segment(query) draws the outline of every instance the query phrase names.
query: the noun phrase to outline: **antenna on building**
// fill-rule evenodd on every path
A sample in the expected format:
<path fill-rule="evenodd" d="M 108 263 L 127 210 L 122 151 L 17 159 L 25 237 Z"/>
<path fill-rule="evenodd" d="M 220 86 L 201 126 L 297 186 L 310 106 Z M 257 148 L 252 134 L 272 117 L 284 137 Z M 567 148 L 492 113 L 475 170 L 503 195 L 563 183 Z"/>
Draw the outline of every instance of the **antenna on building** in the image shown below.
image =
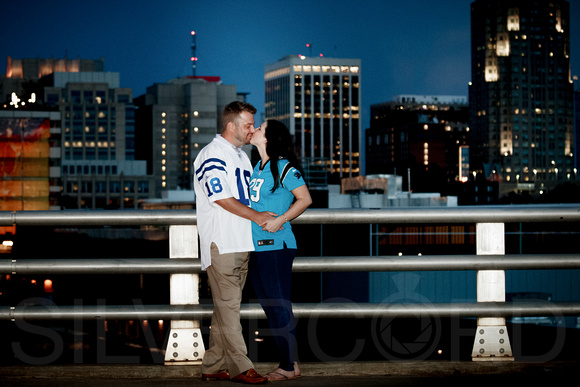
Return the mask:
<path fill-rule="evenodd" d="M 195 78 L 196 74 L 196 63 L 198 59 L 196 55 L 196 35 L 195 31 L 191 31 L 192 41 L 192 47 L 191 45 L 192 51 L 192 56 L 191 58 L 193 75 Z"/>
<path fill-rule="evenodd" d="M 310 42 L 306 44 L 306 46 L 309 50 L 309 56 L 312 57 L 312 50 L 313 44 Z M 323 57 L 323 54 L 321 53 L 319 53 L 319 57 Z"/>

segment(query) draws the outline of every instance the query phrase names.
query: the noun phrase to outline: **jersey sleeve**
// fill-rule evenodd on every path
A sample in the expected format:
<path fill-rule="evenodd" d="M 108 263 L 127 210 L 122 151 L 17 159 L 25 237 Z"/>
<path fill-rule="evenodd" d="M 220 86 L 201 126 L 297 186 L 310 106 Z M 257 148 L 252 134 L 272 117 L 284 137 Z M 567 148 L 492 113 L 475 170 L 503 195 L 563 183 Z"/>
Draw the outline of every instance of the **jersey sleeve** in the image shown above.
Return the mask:
<path fill-rule="evenodd" d="M 228 173 L 226 162 L 221 158 L 212 157 L 203 160 L 195 171 L 195 178 L 210 202 L 214 202 L 217 200 L 225 199 L 234 196 L 231 191 L 229 186 L 227 177 Z"/>
<path fill-rule="evenodd" d="M 287 160 L 281 160 L 279 163 L 280 179 L 282 186 L 289 191 L 291 191 L 305 184 L 304 180 L 301 173 L 295 168 L 291 166 Z"/>

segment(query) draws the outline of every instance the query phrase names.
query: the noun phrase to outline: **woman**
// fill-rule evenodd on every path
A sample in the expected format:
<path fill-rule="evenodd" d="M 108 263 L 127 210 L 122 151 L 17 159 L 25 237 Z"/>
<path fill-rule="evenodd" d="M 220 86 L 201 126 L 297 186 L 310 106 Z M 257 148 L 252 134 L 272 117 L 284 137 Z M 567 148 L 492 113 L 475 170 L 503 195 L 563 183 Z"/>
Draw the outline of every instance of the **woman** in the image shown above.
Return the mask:
<path fill-rule="evenodd" d="M 289 221 L 298 216 L 313 202 L 302 175 L 289 131 L 283 123 L 273 120 L 267 120 L 254 133 L 250 143 L 255 146 L 259 152 L 261 160 L 254 168 L 250 184 L 251 207 L 258 211 L 269 211 L 279 215 L 261 225 L 252 224 L 252 234 L 255 250 L 250 257 L 249 270 L 255 292 L 266 314 L 280 353 L 280 367 L 265 376 L 271 381 L 294 379 L 301 375 L 296 360 L 296 327 L 290 297 L 292 265 L 296 252 L 297 245 Z"/>

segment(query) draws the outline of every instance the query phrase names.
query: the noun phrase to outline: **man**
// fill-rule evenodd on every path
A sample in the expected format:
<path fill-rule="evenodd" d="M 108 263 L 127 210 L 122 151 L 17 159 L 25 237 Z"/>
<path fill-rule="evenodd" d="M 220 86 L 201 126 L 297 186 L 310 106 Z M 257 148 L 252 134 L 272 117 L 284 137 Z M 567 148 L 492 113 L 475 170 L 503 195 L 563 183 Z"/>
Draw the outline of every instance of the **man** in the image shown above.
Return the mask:
<path fill-rule="evenodd" d="M 247 154 L 240 148 L 249 143 L 255 128 L 254 116 L 256 109 L 248 103 L 235 101 L 225 107 L 222 116 L 223 124 L 222 133 L 217 135 L 212 142 L 202 149 L 194 162 L 194 186 L 196 197 L 197 221 L 200 239 L 202 271 L 206 269 L 214 303 L 209 343 L 209 348 L 206 352 L 202 364 L 202 379 L 206 381 L 228 379 L 251 384 L 267 383 L 267 379 L 256 372 L 251 361 L 247 356 L 247 351 L 240 324 L 240 307 L 242 292 L 248 271 L 249 252 L 254 250 L 251 229 L 251 220 L 261 225 L 275 215 L 267 212 L 258 212 L 250 208 L 249 193 L 249 180 L 253 168 Z"/>

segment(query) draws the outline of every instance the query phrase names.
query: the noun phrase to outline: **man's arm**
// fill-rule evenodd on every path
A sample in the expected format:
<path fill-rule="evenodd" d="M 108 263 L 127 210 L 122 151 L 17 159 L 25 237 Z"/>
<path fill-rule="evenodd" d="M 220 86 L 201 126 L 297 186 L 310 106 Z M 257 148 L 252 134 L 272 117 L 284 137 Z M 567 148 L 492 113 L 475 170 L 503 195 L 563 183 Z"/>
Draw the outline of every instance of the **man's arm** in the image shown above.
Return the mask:
<path fill-rule="evenodd" d="M 243 204 L 233 197 L 229 197 L 229 198 L 217 200 L 214 202 L 225 210 L 231 213 L 241 217 L 252 221 L 259 225 L 263 224 L 268 220 L 275 218 L 277 214 L 270 212 L 259 212 Z"/>

